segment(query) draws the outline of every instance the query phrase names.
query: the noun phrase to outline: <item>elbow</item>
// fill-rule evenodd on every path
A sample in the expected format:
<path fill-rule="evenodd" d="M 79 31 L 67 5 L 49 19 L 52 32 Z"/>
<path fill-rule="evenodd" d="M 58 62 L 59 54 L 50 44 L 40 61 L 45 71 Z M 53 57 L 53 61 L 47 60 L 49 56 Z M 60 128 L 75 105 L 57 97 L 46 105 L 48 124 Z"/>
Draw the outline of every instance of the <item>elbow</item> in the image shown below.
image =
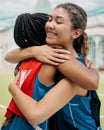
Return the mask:
<path fill-rule="evenodd" d="M 88 76 L 87 79 L 87 83 L 86 81 L 87 85 L 86 83 L 88 90 L 97 90 L 99 85 L 99 76 L 98 72 L 94 70 L 93 73 L 94 71 L 93 75 Z"/>
<path fill-rule="evenodd" d="M 98 88 L 98 83 L 96 81 L 92 83 L 92 87 L 91 90 L 97 90 Z"/>
<path fill-rule="evenodd" d="M 94 74 L 92 77 L 90 77 L 92 84 L 92 86 L 93 90 L 97 90 L 99 85 L 99 81 L 100 77 L 99 79 L 99 73 L 98 72 L 94 70 L 95 73 Z"/>
<path fill-rule="evenodd" d="M 99 78 L 100 80 L 99 75 L 97 72 L 97 76 L 96 74 L 95 78 L 93 78 L 93 85 L 96 91 L 98 89 L 99 85 Z"/>
<path fill-rule="evenodd" d="M 31 113 L 28 118 L 29 119 L 27 119 L 29 123 L 33 126 L 35 126 L 43 122 L 45 120 L 42 120 L 42 115 L 38 112 L 33 111 L 35 112 L 33 113 Z"/>
<path fill-rule="evenodd" d="M 4 57 L 4 60 L 11 63 L 18 63 L 14 61 L 16 60 L 12 60 L 12 59 L 7 53 Z"/>
<path fill-rule="evenodd" d="M 93 79 L 95 78 L 92 78 L 89 89 L 92 90 L 97 90 L 99 85 L 99 78 Z"/>
<path fill-rule="evenodd" d="M 95 90 L 97 90 L 99 85 L 99 80 L 98 78 L 95 82 L 93 81 L 94 86 Z"/>
<path fill-rule="evenodd" d="M 6 61 L 8 61 L 8 58 L 6 54 L 4 57 L 5 62 Z"/>
<path fill-rule="evenodd" d="M 88 90 L 97 90 L 99 85 L 99 78 L 94 78 L 94 77 L 92 78 L 90 77 L 87 79 L 87 81 L 83 83 L 84 85 L 83 86 L 83 88 Z M 84 83 L 85 83 L 85 84 Z M 81 85 L 80 85 L 81 86 Z"/>
<path fill-rule="evenodd" d="M 5 61 L 10 62 L 11 62 L 8 56 L 9 55 L 5 55 L 4 58 Z"/>

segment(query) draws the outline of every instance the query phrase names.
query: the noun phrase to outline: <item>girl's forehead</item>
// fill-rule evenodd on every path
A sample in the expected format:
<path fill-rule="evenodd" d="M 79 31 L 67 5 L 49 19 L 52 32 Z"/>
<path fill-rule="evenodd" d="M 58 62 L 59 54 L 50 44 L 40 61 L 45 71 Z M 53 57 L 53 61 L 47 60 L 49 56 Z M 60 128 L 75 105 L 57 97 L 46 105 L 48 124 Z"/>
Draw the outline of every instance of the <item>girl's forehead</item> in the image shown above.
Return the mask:
<path fill-rule="evenodd" d="M 58 16 L 64 18 L 64 19 L 69 18 L 69 15 L 67 10 L 61 7 L 59 8 L 54 9 L 53 13 L 52 14 L 53 17 L 57 17 Z"/>

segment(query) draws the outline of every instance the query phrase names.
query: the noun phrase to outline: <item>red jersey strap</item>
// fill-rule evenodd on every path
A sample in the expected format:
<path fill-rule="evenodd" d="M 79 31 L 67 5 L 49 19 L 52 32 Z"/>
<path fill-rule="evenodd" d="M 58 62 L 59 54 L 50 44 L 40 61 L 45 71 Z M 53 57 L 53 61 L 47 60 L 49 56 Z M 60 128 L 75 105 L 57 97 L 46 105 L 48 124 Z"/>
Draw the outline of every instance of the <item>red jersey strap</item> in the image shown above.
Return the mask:
<path fill-rule="evenodd" d="M 33 94 L 34 84 L 35 79 L 38 72 L 39 71 L 42 64 L 42 63 L 34 59 L 30 59 L 32 60 L 25 61 L 20 65 L 19 70 L 19 77 L 18 82 L 19 80 L 19 86 L 23 92 L 30 96 L 31 98 Z M 24 118 L 24 117 L 19 110 L 16 105 L 14 101 L 12 100 L 14 99 L 12 99 L 7 109 L 7 111 L 5 115 L 6 118 L 10 118 L 13 114 L 15 114 L 19 116 Z"/>

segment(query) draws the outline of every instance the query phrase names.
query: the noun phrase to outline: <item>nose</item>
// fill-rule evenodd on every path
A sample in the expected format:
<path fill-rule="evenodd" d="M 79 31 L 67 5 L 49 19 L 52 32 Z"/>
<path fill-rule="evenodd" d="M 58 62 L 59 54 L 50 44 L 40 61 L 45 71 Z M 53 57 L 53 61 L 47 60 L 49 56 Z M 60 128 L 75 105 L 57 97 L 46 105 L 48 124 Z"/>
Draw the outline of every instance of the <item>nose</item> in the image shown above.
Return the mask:
<path fill-rule="evenodd" d="M 47 27 L 51 29 L 54 29 L 55 27 L 55 22 L 53 21 L 51 21 L 47 23 Z"/>

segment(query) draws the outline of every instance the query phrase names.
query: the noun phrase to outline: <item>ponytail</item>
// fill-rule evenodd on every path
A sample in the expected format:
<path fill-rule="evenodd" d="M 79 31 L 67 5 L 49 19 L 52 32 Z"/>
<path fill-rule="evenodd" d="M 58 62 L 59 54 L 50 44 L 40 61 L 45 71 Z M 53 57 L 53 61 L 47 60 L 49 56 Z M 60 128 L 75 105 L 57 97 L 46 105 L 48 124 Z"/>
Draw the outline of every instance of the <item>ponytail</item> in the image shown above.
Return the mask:
<path fill-rule="evenodd" d="M 74 40 L 73 45 L 74 48 L 78 54 L 83 56 L 83 58 L 86 58 L 88 54 L 89 50 L 89 46 L 88 37 L 86 33 L 84 33 L 86 32 L 82 33 L 82 35 L 76 39 Z"/>
<path fill-rule="evenodd" d="M 87 56 L 89 52 L 89 47 L 88 36 L 84 31 L 83 36 L 83 40 L 81 49 L 81 53 L 84 58 L 87 57 Z"/>

